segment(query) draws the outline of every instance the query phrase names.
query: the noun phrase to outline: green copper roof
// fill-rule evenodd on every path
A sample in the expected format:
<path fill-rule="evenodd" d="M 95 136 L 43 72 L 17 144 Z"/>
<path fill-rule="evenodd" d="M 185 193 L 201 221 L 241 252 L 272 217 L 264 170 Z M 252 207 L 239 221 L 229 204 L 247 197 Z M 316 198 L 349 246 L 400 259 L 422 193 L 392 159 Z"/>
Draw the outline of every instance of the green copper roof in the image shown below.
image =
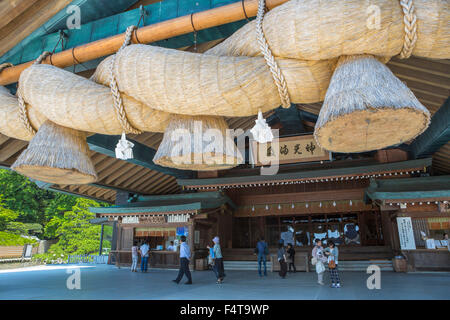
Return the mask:
<path fill-rule="evenodd" d="M 429 199 L 450 200 L 450 175 L 445 176 L 438 176 L 400 179 L 394 179 L 372 180 L 370 185 L 366 191 L 366 195 L 373 200 L 382 200 L 405 199 Z"/>
<path fill-rule="evenodd" d="M 91 207 L 90 211 L 94 213 L 124 213 L 147 212 L 172 212 L 190 210 L 210 209 L 217 208 L 224 204 L 229 204 L 231 207 L 235 207 L 234 203 L 225 195 L 219 192 L 202 192 L 198 193 L 191 193 L 167 195 L 143 196 L 138 197 L 138 201 L 126 205 L 107 207 Z"/>

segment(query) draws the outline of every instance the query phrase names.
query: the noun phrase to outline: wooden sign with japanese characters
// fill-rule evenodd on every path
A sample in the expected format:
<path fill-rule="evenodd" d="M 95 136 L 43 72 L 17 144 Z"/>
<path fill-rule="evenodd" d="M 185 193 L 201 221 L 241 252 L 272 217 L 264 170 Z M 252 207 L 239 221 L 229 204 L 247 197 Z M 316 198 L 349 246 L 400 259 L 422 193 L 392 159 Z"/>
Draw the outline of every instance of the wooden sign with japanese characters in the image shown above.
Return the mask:
<path fill-rule="evenodd" d="M 262 144 L 255 141 L 251 141 L 251 147 L 252 151 L 253 163 L 258 166 L 264 165 L 268 165 L 278 157 L 279 164 L 295 163 L 300 162 L 312 162 L 317 161 L 330 160 L 330 152 L 320 148 L 312 135 L 301 135 L 303 136 L 284 137 L 270 143 L 266 143 Z M 278 151 L 278 155 L 274 153 Z"/>

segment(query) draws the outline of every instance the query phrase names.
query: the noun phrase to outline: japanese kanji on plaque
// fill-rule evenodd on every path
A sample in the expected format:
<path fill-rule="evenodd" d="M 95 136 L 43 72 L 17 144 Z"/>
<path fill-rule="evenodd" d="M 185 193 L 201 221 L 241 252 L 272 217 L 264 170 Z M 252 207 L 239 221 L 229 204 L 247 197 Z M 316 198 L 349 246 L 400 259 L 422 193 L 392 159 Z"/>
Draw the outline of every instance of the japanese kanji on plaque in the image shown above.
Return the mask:
<path fill-rule="evenodd" d="M 285 137 L 269 143 L 259 143 L 255 141 L 251 141 L 251 150 L 254 164 L 258 166 L 274 162 L 278 158 L 279 164 L 302 162 L 309 162 L 326 160 L 330 160 L 331 154 L 319 146 L 312 135 L 303 135 L 301 136 Z"/>

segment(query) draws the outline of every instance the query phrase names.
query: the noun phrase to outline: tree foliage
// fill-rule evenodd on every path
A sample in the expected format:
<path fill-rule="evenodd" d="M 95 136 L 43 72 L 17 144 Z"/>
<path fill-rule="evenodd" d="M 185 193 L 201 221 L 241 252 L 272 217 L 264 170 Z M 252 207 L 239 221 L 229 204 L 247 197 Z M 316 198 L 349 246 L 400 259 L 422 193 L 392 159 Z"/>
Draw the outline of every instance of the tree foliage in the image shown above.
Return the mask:
<path fill-rule="evenodd" d="M 5 238 L 11 246 L 15 240 L 19 246 L 25 239 L 19 235 L 36 235 L 42 239 L 58 239 L 57 243 L 51 246 L 49 254 L 53 256 L 66 256 L 70 254 L 85 254 L 97 252 L 99 248 L 101 226 L 92 224 L 88 221 L 96 217 L 89 211 L 89 207 L 105 206 L 106 204 L 87 199 L 41 189 L 35 183 L 13 171 L 0 169 L 0 241 Z"/>

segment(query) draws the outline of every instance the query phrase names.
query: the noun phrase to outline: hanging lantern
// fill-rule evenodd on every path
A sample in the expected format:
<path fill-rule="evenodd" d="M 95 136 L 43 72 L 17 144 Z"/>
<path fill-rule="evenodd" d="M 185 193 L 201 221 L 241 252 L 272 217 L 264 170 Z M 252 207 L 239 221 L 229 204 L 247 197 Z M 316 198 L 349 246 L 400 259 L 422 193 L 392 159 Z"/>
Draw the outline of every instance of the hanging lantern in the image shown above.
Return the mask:
<path fill-rule="evenodd" d="M 430 113 L 417 99 L 404 83 L 397 78 L 385 65 L 369 55 L 356 55 L 352 56 L 341 56 L 330 82 L 315 128 L 315 137 L 321 147 L 331 151 L 345 153 L 370 151 L 380 149 L 411 140 L 420 134 L 428 127 L 430 120 Z"/>
<path fill-rule="evenodd" d="M 11 167 L 14 170 L 28 177 L 41 181 L 57 184 L 86 184 L 91 183 L 97 180 L 97 176 L 93 165 L 89 156 L 89 148 L 86 141 L 86 133 L 60 126 L 48 120 L 43 123 L 34 137 L 33 137 L 28 146 L 22 153 Z"/>
<path fill-rule="evenodd" d="M 154 163 L 163 166 L 186 170 L 196 170 L 201 171 L 229 169 L 242 163 L 243 159 L 241 153 L 235 146 L 233 138 L 227 131 L 228 127 L 225 121 L 222 117 L 205 116 L 195 116 L 173 115 L 165 131 L 163 139 L 153 159 Z"/>
<path fill-rule="evenodd" d="M 255 119 L 255 126 L 249 131 L 252 133 L 254 140 L 258 142 L 259 143 L 263 143 L 272 142 L 273 138 L 273 134 L 271 129 L 264 118 L 261 110 L 258 111 L 258 117 L 256 121 Z"/>

